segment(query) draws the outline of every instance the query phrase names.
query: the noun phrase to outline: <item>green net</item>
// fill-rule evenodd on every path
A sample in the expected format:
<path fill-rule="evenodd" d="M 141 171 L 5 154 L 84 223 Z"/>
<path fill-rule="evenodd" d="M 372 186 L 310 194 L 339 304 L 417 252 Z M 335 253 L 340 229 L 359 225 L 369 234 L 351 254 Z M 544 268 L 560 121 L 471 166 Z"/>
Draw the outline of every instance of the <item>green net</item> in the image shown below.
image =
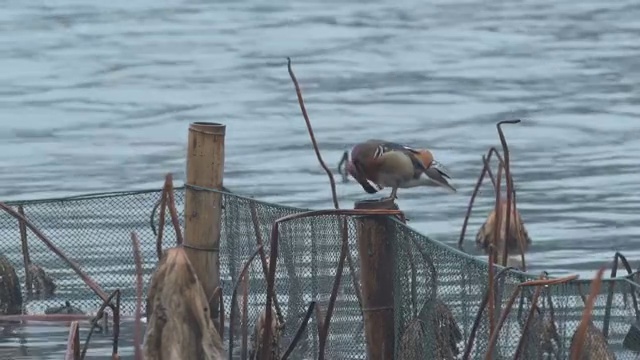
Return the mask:
<path fill-rule="evenodd" d="M 460 359 L 469 341 L 480 306 L 487 291 L 487 263 L 429 238 L 396 220 L 390 220 L 393 224 L 393 237 L 395 265 L 392 293 L 395 301 L 395 348 L 398 359 Z M 139 236 L 143 261 L 145 291 L 157 263 L 156 240 L 153 228 L 158 226 L 158 211 L 152 211 L 162 195 L 160 190 L 90 195 L 60 199 L 8 203 L 15 209 L 21 205 L 27 218 L 73 261 L 108 293 L 120 288 L 123 315 L 133 315 L 135 308 L 135 279 L 130 232 L 135 231 Z M 325 351 L 326 359 L 365 359 L 365 345 L 363 317 L 358 297 L 359 261 L 356 236 L 358 217 L 327 215 L 296 219 L 280 225 L 275 289 L 279 306 L 285 321 L 281 344 L 285 348 L 292 340 L 303 319 L 310 302 L 314 300 L 325 313 L 333 286 L 342 242 L 342 222 L 347 222 L 349 251 L 338 290 Z M 521 359 L 568 359 L 572 339 L 584 308 L 582 293 L 586 298 L 590 291 L 590 280 L 581 280 L 543 288 L 531 310 L 536 287 L 527 287 L 516 297 L 497 338 L 493 359 L 512 359 L 520 347 Z M 21 286 L 22 312 L 40 314 L 62 305 L 65 301 L 87 313 L 95 313 L 101 302 L 64 261 L 50 251 L 30 230 L 26 233 L 31 263 L 45 272 L 45 277 L 35 266 L 31 272 L 33 278 L 31 295 L 27 289 L 20 229 L 17 220 L 3 212 L 0 216 L 0 252 L 14 267 Z M 266 203 L 231 193 L 224 193 L 220 256 L 221 281 L 227 318 L 231 307 L 231 293 L 240 271 L 257 246 L 257 238 L 261 239 L 268 255 L 270 235 L 274 221 L 284 216 L 303 212 L 307 210 Z M 634 335 L 640 335 L 640 327 L 636 327 L 638 290 L 634 275 L 625 278 L 607 279 L 602 286 L 593 311 L 593 320 L 584 347 L 596 359 L 634 359 L 638 356 Z M 256 260 L 249 267 L 249 324 L 254 324 L 266 301 L 266 284 L 260 260 Z M 496 324 L 505 313 L 511 294 L 521 282 L 534 279 L 533 275 L 507 269 L 496 281 Z M 316 359 L 318 350 L 318 327 L 314 314 L 290 359 Z M 485 308 L 478 322 L 469 358 L 483 360 L 489 344 L 489 315 Z M 168 212 L 165 223 L 163 249 L 177 245 Z M 175 199 L 182 227 L 184 197 L 184 187 L 175 190 Z M 235 338 L 239 339 L 238 319 L 233 319 L 236 332 Z M 523 329 L 531 312 L 526 336 L 522 337 Z"/>

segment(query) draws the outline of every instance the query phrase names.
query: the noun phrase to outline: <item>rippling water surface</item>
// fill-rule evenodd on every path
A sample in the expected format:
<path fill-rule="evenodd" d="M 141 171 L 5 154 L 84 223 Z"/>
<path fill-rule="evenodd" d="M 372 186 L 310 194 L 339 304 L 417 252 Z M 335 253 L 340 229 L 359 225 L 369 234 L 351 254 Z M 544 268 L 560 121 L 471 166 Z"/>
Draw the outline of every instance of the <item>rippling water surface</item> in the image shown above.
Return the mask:
<path fill-rule="evenodd" d="M 179 181 L 183 178 L 187 127 L 193 121 L 219 121 L 227 125 L 225 185 L 238 192 L 289 205 L 318 208 L 332 206 L 327 178 L 317 164 L 286 68 L 286 56 L 291 56 L 325 160 L 335 167 L 343 151 L 355 142 L 376 136 L 432 149 L 454 174 L 459 191 L 456 195 L 437 189 L 401 189 L 399 203 L 418 230 L 446 243 L 456 243 L 468 201 L 481 167 L 481 153 L 499 144 L 494 122 L 517 116 L 525 121 L 507 129 L 520 209 L 534 243 L 529 256 L 533 271 L 547 269 L 557 274 L 575 272 L 588 277 L 618 249 L 636 262 L 640 254 L 635 243 L 638 233 L 640 125 L 639 111 L 640 4 L 633 1 L 542 2 L 530 0 L 492 3 L 481 1 L 276 1 L 122 1 L 94 2 L 63 0 L 44 2 L 1 1 L 0 20 L 0 154 L 0 196 L 3 200 L 60 196 L 99 191 L 160 187 L 165 173 L 171 170 Z M 490 186 L 484 186 L 470 224 L 467 249 L 493 201 Z M 337 183 L 341 205 L 348 208 L 357 200 L 369 197 L 355 182 Z"/>

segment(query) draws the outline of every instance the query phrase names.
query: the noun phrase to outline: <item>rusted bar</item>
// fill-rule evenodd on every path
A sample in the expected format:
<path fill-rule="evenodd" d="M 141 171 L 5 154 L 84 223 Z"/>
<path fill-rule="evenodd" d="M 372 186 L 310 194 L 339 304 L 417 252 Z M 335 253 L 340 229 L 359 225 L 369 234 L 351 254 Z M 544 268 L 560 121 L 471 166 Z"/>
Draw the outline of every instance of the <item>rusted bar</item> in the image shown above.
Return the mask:
<path fill-rule="evenodd" d="M 393 293 L 396 245 L 394 241 L 394 226 L 389 216 L 367 215 L 357 218 L 357 241 L 361 267 L 360 278 L 366 346 L 367 359 L 393 359 L 395 345 L 394 300 Z M 390 199 L 382 200 L 363 200 L 355 203 L 355 209 L 367 209 L 398 210 L 397 205 Z"/>
<path fill-rule="evenodd" d="M 222 194 L 217 192 L 196 190 L 188 185 L 222 190 L 224 163 L 224 143 L 226 126 L 222 124 L 205 122 L 195 122 L 190 124 L 188 134 L 188 140 L 185 193 L 185 232 L 184 249 L 202 285 L 209 302 L 210 315 L 217 329 L 219 318 L 219 298 L 211 296 L 220 283 L 219 245 L 222 209 Z"/>

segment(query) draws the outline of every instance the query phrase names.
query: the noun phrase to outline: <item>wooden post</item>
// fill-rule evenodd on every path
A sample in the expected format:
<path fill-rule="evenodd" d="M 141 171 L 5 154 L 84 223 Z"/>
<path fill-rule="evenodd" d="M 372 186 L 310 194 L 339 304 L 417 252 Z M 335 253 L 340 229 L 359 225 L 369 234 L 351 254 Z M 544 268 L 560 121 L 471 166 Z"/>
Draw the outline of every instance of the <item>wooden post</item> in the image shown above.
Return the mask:
<path fill-rule="evenodd" d="M 394 309 L 394 286 L 395 252 L 396 246 L 394 237 L 393 224 L 387 216 L 377 215 L 359 217 L 357 224 L 357 238 L 360 261 L 360 280 L 362 291 L 362 301 L 367 357 L 372 360 L 381 359 L 394 359 L 395 336 Z M 368 200 L 356 202 L 355 209 L 398 209 L 394 201 L 386 200 Z"/>
<path fill-rule="evenodd" d="M 184 249 L 202 285 L 209 303 L 210 315 L 216 327 L 218 327 L 219 299 L 211 297 L 220 283 L 219 242 L 220 238 L 222 207 L 222 194 L 208 191 L 200 191 L 187 186 L 185 190 L 185 232 Z M 221 190 L 223 185 L 225 125 L 216 123 L 200 122 L 194 122 L 189 125 L 188 138 L 186 184 Z"/>
<path fill-rule="evenodd" d="M 30 271 L 30 264 L 31 264 L 28 245 L 27 232 L 25 221 L 19 220 L 19 228 L 21 240 L 22 247 L 23 259 L 25 271 L 25 283 L 28 296 L 32 296 L 32 275 Z M 18 205 L 18 213 L 24 217 L 25 215 L 24 210 L 22 205 Z"/>

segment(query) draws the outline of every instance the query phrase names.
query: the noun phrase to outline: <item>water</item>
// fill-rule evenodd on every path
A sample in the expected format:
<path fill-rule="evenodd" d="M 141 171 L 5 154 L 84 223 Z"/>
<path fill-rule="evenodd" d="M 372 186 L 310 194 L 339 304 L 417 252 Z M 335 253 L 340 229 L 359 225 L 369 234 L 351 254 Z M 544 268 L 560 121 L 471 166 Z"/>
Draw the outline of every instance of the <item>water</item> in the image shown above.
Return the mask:
<path fill-rule="evenodd" d="M 617 251 L 623 252 L 635 266 L 640 253 L 633 244 L 640 228 L 635 220 L 640 198 L 640 185 L 636 182 L 640 101 L 637 97 L 640 75 L 637 69 L 640 4 L 631 1 L 601 2 L 520 2 L 448 1 L 291 2 L 117 1 L 94 3 L 60 0 L 51 4 L 1 1 L 0 26 L 0 106 L 1 198 L 5 200 L 73 195 L 88 192 L 160 187 L 165 173 L 173 171 L 177 184 L 184 178 L 187 125 L 194 121 L 215 121 L 227 124 L 225 185 L 237 192 L 288 205 L 317 208 L 332 207 L 327 178 L 315 158 L 287 71 L 285 57 L 291 57 L 325 161 L 335 168 L 342 152 L 356 142 L 375 136 L 433 149 L 437 158 L 453 172 L 459 192 L 454 195 L 438 189 L 400 189 L 398 202 L 416 229 L 446 243 L 456 243 L 468 201 L 481 167 L 481 154 L 491 146 L 500 146 L 494 123 L 505 118 L 522 118 L 524 123 L 504 128 L 509 142 L 520 210 L 534 243 L 528 256 L 532 271 L 546 269 L 555 274 L 577 273 L 588 278 Z M 481 192 L 468 230 L 467 250 L 494 199 L 488 183 Z M 341 206 L 350 208 L 355 200 L 370 198 L 353 180 L 343 185 L 336 176 Z"/>

